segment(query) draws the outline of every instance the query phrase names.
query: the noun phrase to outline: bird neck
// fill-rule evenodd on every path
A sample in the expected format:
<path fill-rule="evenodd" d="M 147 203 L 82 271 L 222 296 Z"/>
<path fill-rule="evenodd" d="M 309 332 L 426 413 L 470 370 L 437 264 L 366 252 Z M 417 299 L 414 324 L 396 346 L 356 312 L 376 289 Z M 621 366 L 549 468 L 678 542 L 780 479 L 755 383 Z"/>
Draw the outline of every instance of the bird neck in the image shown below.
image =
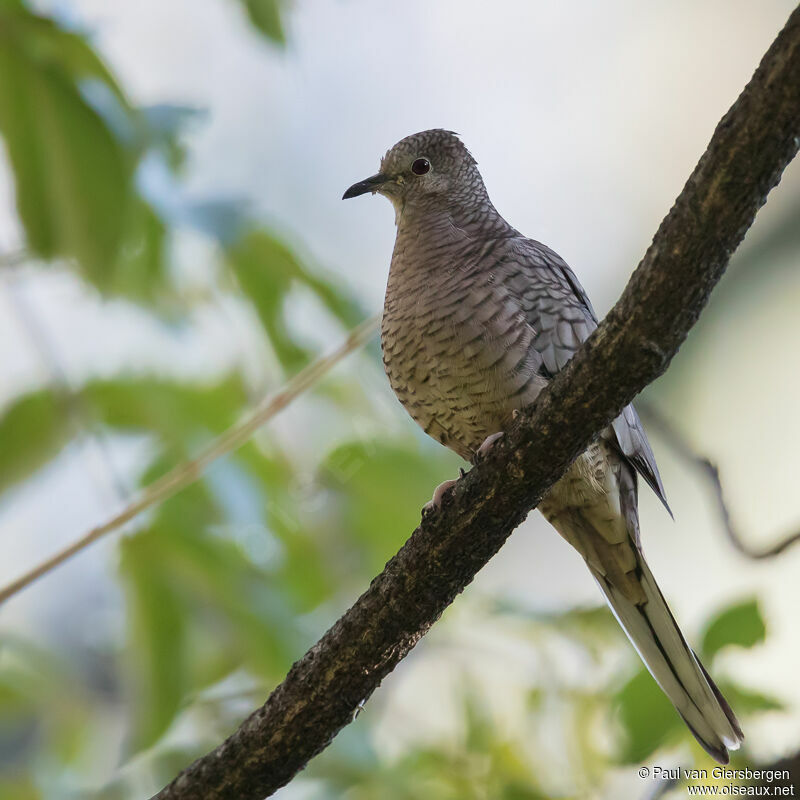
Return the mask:
<path fill-rule="evenodd" d="M 468 272 L 479 267 L 478 255 L 488 240 L 517 235 L 515 230 L 502 218 L 488 200 L 480 205 L 439 205 L 426 208 L 419 205 L 407 206 L 397 214 L 397 233 L 390 272 L 390 282 L 406 288 L 424 287 L 441 279 L 453 268 Z"/>
<path fill-rule="evenodd" d="M 396 222 L 398 230 L 398 239 L 410 237 L 423 239 L 430 236 L 440 239 L 444 233 L 450 238 L 482 238 L 513 233 L 513 230 L 497 211 L 487 196 L 472 198 L 466 202 L 459 198 L 444 198 L 432 196 L 396 208 Z"/>

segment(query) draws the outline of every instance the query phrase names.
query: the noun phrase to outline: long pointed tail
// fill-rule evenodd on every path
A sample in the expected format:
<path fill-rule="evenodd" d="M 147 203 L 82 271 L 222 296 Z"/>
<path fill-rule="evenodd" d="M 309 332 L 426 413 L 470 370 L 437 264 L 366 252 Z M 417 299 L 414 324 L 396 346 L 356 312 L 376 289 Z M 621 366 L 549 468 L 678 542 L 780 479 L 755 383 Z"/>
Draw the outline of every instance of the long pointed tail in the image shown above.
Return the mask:
<path fill-rule="evenodd" d="M 703 748 L 720 763 L 727 764 L 729 760 L 728 750 L 734 750 L 739 747 L 744 737 L 735 715 L 704 667 L 686 642 L 639 548 L 634 548 L 637 562 L 633 573 L 627 574 L 641 585 L 644 601 L 633 602 L 587 561 L 589 568 L 605 595 L 611 609 L 650 672 L 674 706 Z"/>

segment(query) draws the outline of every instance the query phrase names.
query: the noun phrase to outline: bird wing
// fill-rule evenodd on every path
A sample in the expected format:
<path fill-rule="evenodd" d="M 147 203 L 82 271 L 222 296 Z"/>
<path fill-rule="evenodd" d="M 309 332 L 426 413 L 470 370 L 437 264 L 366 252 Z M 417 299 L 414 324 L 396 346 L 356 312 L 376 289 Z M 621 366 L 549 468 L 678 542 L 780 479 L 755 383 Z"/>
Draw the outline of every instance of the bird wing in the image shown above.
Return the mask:
<path fill-rule="evenodd" d="M 541 243 L 521 237 L 514 242 L 515 260 L 520 269 L 509 277 L 522 301 L 528 323 L 536 331 L 533 346 L 542 356 L 541 374 L 550 379 L 563 368 L 581 344 L 597 326 L 598 320 L 587 294 L 571 269 L 559 255 Z M 614 438 L 612 442 L 624 458 L 643 478 L 671 514 L 655 458 L 638 415 L 633 406 L 629 404 L 612 423 Z"/>

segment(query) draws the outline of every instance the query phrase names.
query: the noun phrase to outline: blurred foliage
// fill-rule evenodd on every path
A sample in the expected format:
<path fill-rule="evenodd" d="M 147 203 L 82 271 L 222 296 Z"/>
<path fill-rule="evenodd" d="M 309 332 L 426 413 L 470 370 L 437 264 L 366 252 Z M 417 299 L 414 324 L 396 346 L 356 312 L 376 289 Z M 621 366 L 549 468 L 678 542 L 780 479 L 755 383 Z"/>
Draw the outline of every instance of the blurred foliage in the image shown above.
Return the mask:
<path fill-rule="evenodd" d="M 269 39 L 278 44 L 285 44 L 285 35 L 282 21 L 281 4 L 278 0 L 242 0 L 249 18 L 254 27 Z"/>
<path fill-rule="evenodd" d="M 350 800 L 369 800 L 380 797 L 389 800 L 415 800 L 419 798 L 436 798 L 442 800 L 482 800 L 486 797 L 501 800 L 543 800 L 549 796 L 540 787 L 540 778 L 532 768 L 531 760 L 513 739 L 505 739 L 497 729 L 476 693 L 466 690 L 464 698 L 464 728 L 457 743 L 451 746 L 434 745 L 417 747 L 391 763 L 382 759 L 369 738 L 365 727 L 353 726 L 342 733 L 341 754 L 336 758 L 324 756 L 311 766 L 310 773 L 324 781 L 324 788 L 314 797 L 324 800 L 346 797 Z"/>
<path fill-rule="evenodd" d="M 766 636 L 766 628 L 756 600 L 752 599 L 731 607 L 720 614 L 709 623 L 703 635 L 701 650 L 704 659 L 711 661 L 721 649 L 731 646 L 751 647 L 763 641 Z"/>
<path fill-rule="evenodd" d="M 419 522 L 420 507 L 430 499 L 431 489 L 442 475 L 442 462 L 451 462 L 451 472 L 456 472 L 458 461 L 447 454 L 437 453 L 437 457 L 429 460 L 421 458 L 419 448 L 413 443 L 392 443 L 374 440 L 363 440 L 342 445 L 331 452 L 320 467 L 320 481 L 335 491 L 339 513 L 333 520 L 337 528 L 333 535 L 340 541 L 346 541 L 353 550 L 361 555 L 363 573 L 374 575 L 384 567 L 387 552 L 393 554 L 404 542 Z"/>
<path fill-rule="evenodd" d="M 356 304 L 326 281 L 307 269 L 287 246 L 265 232 L 256 230 L 245 234 L 227 250 L 227 261 L 241 288 L 252 300 L 271 343 L 282 365 L 293 372 L 309 360 L 309 353 L 292 338 L 291 326 L 283 311 L 286 299 L 290 292 L 300 286 L 312 291 L 330 313 L 348 328 L 355 326 L 364 316 Z M 271 269 L 265 270 L 263 264 L 271 264 Z"/>
<path fill-rule="evenodd" d="M 363 381 L 328 380 L 305 399 L 305 425 L 322 418 L 336 421 L 338 437 L 310 460 L 291 445 L 291 432 L 257 439 L 214 466 L 201 481 L 138 519 L 116 548 L 126 618 L 119 640 L 106 631 L 92 646 L 55 639 L 46 646 L 0 633 L 0 798 L 15 800 L 50 797 L 134 798 L 160 785 L 231 730 L 366 585 L 412 530 L 433 486 L 457 469 L 455 458 L 410 433 L 388 433 L 380 404 Z M 353 297 L 237 205 L 215 197 L 189 203 L 179 190 L 169 203 L 151 189 L 149 169 L 180 190 L 186 161 L 185 126 L 200 113 L 179 104 L 136 108 L 85 36 L 35 12 L 21 0 L 0 0 L 0 128 L 13 178 L 28 277 L 46 279 L 55 267 L 78 276 L 87 296 L 134 304 L 151 322 L 180 332 L 196 310 L 236 304 L 245 320 L 258 319 L 257 340 L 275 359 L 256 380 L 238 363 L 203 380 L 149 372 L 84 375 L 68 386 L 61 376 L 10 399 L 0 411 L 0 491 L 4 498 L 35 481 L 62 453 L 78 453 L 81 434 L 112 442 L 132 438 L 144 443 L 144 462 L 125 482 L 144 485 L 189 457 L 238 418 L 253 399 L 313 359 L 315 348 L 295 329 L 286 307 L 297 294 L 313 297 L 327 330 L 345 331 L 365 315 Z M 503 631 L 540 653 L 566 643 L 589 667 L 590 683 L 570 682 L 559 667 L 518 689 L 521 730 L 507 731 L 469 668 L 452 661 L 460 733 L 445 743 L 415 734 L 391 757 L 377 744 L 384 719 L 379 692 L 364 713 L 308 771 L 309 797 L 537 800 L 586 796 L 618 761 L 638 761 L 691 736 L 635 658 L 606 609 L 579 609 L 543 615 L 501 600 L 491 607 L 471 609 L 492 632 Z M 757 604 L 751 600 L 719 613 L 706 627 L 702 650 L 709 659 L 730 646 L 753 647 L 767 635 Z M 188 225 L 203 238 L 212 273 L 204 290 L 186 289 L 176 275 L 172 244 Z M 283 10 L 278 0 L 241 0 L 252 25 L 275 44 L 284 43 Z M 722 687 L 744 714 L 780 709 L 779 701 L 730 682 Z M 379 370 L 374 350 L 358 362 L 359 378 Z M 566 772 L 538 754 L 555 748 L 565 754 Z M 600 669 L 611 652 L 627 666 L 622 670 Z M 427 640 L 412 659 L 426 658 Z"/>
<path fill-rule="evenodd" d="M 49 260 L 59 257 L 74 258 L 88 279 L 102 290 L 149 295 L 156 285 L 161 269 L 163 228 L 156 214 L 135 191 L 134 178 L 136 166 L 146 149 L 146 120 L 129 105 L 116 81 L 84 38 L 60 28 L 51 20 L 35 14 L 20 2 L 3 2 L 0 9 L 0 127 L 15 178 L 17 206 L 30 252 Z"/>

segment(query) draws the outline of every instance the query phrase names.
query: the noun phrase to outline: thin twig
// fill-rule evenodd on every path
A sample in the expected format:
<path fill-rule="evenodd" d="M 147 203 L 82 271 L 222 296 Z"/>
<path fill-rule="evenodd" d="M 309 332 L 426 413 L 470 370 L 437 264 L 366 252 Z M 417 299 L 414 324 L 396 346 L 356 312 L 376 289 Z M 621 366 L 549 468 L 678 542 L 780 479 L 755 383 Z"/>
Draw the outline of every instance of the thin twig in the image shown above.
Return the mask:
<path fill-rule="evenodd" d="M 735 549 L 747 558 L 754 560 L 761 560 L 775 557 L 800 540 L 800 531 L 790 534 L 773 545 L 760 549 L 747 543 L 744 538 L 734 525 L 724 494 L 718 468 L 710 459 L 696 451 L 685 436 L 680 432 L 651 404 L 641 401 L 636 405 L 651 430 L 656 430 L 666 444 L 680 457 L 692 464 L 704 474 L 711 486 L 726 535 Z"/>
<path fill-rule="evenodd" d="M 0 590 L 0 603 L 4 602 L 30 584 L 104 536 L 118 529 L 147 509 L 168 499 L 200 478 L 211 463 L 246 443 L 257 429 L 275 416 L 296 398 L 314 385 L 338 363 L 348 355 L 361 347 L 371 338 L 377 327 L 377 317 L 372 317 L 353 329 L 337 349 L 304 368 L 279 391 L 265 399 L 259 407 L 214 440 L 194 459 L 181 463 L 142 490 L 137 498 L 111 519 L 93 529 Z"/>

